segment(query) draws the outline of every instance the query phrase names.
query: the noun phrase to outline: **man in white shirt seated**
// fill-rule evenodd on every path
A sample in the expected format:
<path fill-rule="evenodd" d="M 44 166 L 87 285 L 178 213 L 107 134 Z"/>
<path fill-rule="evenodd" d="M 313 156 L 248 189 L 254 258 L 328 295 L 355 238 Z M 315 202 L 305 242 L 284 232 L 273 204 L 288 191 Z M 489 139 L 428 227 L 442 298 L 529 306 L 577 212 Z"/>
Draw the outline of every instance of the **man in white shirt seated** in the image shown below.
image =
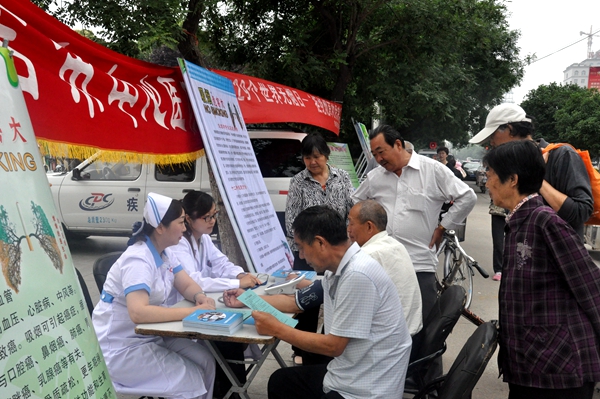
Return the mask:
<path fill-rule="evenodd" d="M 374 200 L 365 200 L 357 203 L 351 210 L 348 216 L 348 234 L 350 239 L 358 244 L 362 250 L 376 260 L 384 269 L 395 285 L 401 301 L 409 332 L 413 336 L 422 329 L 422 300 L 416 273 L 409 255 L 404 245 L 388 235 L 386 230 L 387 216 L 385 209 Z"/>

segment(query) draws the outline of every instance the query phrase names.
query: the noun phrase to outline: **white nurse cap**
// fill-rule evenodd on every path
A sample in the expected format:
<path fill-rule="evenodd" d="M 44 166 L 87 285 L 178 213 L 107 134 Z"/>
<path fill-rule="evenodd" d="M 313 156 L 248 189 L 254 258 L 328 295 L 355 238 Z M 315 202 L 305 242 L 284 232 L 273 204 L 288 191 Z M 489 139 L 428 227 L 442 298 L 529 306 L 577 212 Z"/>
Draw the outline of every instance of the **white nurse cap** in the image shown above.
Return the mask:
<path fill-rule="evenodd" d="M 147 201 L 144 210 L 144 217 L 147 223 L 156 228 L 157 228 L 160 223 L 165 215 L 171 204 L 172 200 L 171 198 L 152 192 L 148 194 Z"/>

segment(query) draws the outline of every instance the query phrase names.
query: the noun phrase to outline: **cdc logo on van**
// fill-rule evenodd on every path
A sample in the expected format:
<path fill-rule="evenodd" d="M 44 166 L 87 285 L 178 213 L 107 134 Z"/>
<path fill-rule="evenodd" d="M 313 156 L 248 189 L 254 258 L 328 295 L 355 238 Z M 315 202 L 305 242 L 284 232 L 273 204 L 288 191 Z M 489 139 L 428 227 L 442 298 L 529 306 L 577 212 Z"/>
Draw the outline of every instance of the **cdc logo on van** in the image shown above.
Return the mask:
<path fill-rule="evenodd" d="M 81 210 L 88 211 L 96 211 L 104 209 L 109 207 L 114 201 L 113 194 L 111 193 L 106 194 L 102 193 L 91 193 L 91 196 L 85 199 L 83 199 L 79 202 L 79 206 Z"/>

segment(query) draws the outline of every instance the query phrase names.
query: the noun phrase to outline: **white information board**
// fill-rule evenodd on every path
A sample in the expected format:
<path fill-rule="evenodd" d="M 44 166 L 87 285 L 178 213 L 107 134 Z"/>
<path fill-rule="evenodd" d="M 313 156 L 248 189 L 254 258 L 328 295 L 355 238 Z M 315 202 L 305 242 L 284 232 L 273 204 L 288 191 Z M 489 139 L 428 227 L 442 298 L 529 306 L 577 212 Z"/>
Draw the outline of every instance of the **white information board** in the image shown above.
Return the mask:
<path fill-rule="evenodd" d="M 293 262 L 293 256 L 280 225 L 259 168 L 243 119 L 232 82 L 228 79 L 186 61 L 180 60 L 185 83 L 201 133 L 206 154 L 211 165 L 236 235 L 250 269 L 255 272 L 270 273 L 280 269 L 291 269 Z"/>

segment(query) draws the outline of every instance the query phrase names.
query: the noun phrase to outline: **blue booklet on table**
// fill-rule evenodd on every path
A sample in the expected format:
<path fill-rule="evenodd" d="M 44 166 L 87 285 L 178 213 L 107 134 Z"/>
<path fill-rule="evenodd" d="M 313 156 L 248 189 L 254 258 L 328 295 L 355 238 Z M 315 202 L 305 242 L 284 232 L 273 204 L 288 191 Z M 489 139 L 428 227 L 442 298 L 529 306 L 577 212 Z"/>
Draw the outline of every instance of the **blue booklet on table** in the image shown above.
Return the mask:
<path fill-rule="evenodd" d="M 244 314 L 240 312 L 235 312 L 223 310 L 211 310 L 199 309 L 182 320 L 183 326 L 199 332 L 208 334 L 229 335 L 233 334 L 242 327 L 242 323 L 244 319 Z"/>
<path fill-rule="evenodd" d="M 300 270 L 279 270 L 272 273 L 272 275 L 275 279 L 275 282 L 282 282 L 286 280 L 290 274 L 295 273 L 296 277 L 303 274 L 306 280 L 313 280 L 317 275 L 316 271 Z"/>

